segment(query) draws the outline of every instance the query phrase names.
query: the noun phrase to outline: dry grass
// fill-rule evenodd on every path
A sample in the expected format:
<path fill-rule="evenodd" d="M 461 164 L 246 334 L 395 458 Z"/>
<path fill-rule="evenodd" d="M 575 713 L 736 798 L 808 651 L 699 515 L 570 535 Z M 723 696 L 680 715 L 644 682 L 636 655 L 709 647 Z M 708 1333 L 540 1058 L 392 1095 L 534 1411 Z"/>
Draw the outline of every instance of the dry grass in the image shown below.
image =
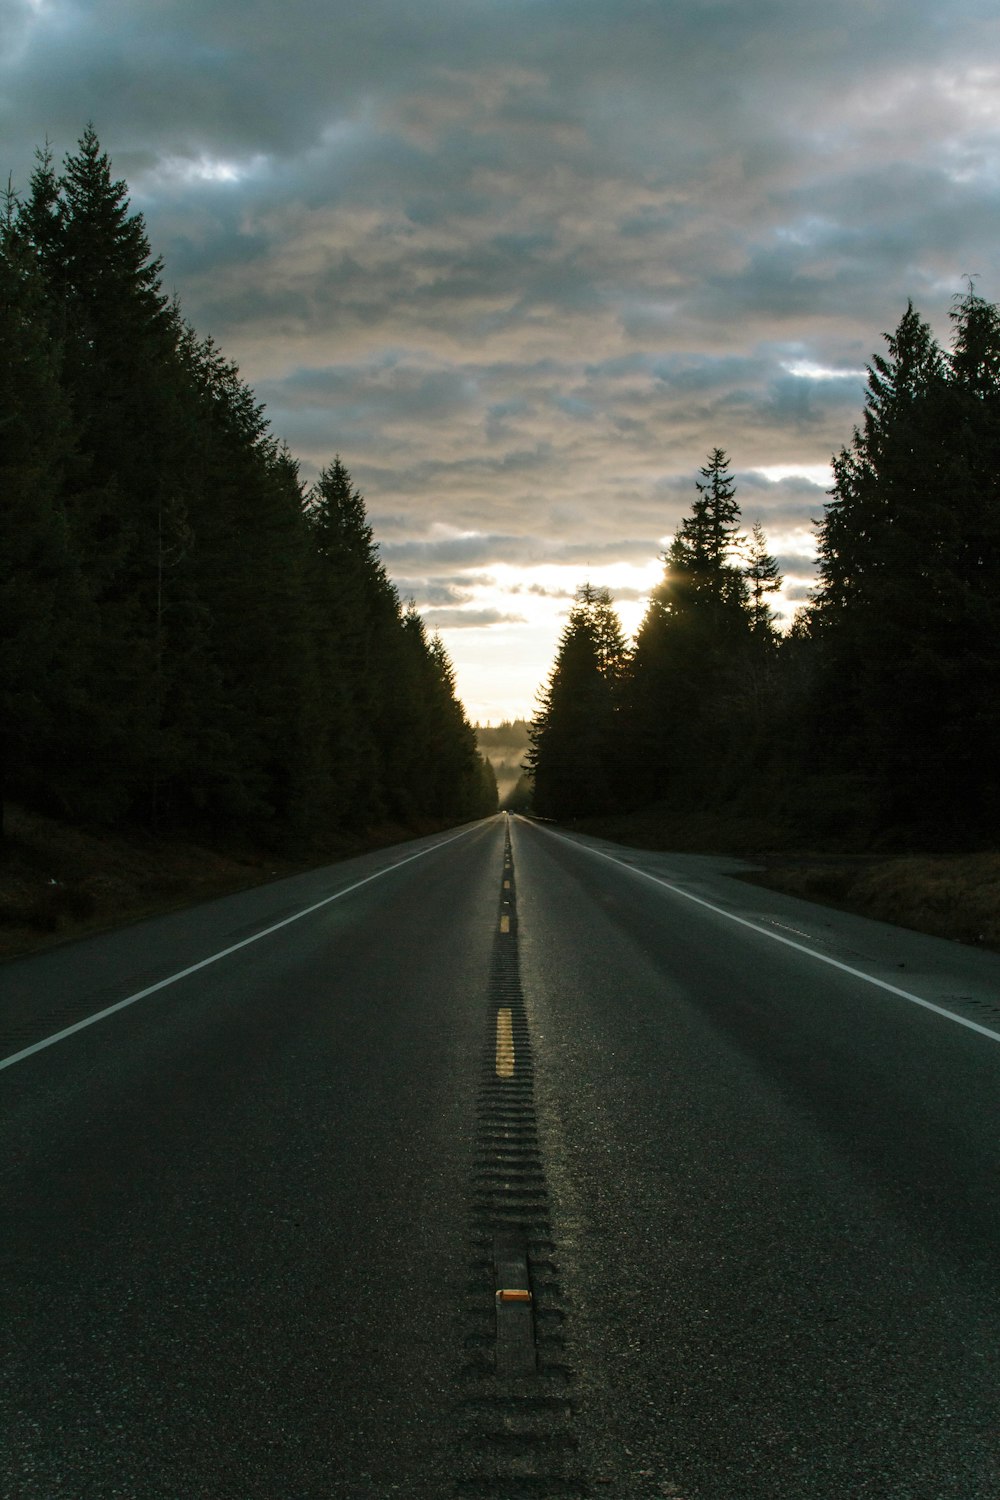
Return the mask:
<path fill-rule="evenodd" d="M 429 821 L 406 827 L 391 822 L 351 835 L 339 835 L 293 858 L 250 844 L 207 845 L 175 837 L 155 837 L 137 830 L 127 833 L 71 826 L 8 803 L 5 810 L 6 842 L 0 846 L 0 960 L 83 935 L 195 903 L 440 830 L 441 824 Z"/>
<path fill-rule="evenodd" d="M 791 864 L 773 864 L 758 880 L 763 884 L 814 900 L 823 901 L 875 918 L 933 935 L 1000 950 L 1000 854 L 994 853 L 942 856 L 914 855 L 844 864 L 804 860 Z"/>
<path fill-rule="evenodd" d="M 115 835 L 68 826 L 13 805 L 6 806 L 6 842 L 0 853 L 0 956 L 7 957 L 89 931 L 252 885 L 284 872 L 282 862 L 260 851 L 218 851 L 188 842 L 152 838 L 141 834 Z"/>
<path fill-rule="evenodd" d="M 806 845 L 792 818 L 762 817 L 751 808 L 685 811 L 663 804 L 631 814 L 586 820 L 576 825 L 583 831 L 636 847 L 744 856 L 765 867 L 749 879 L 769 887 L 940 937 L 1000 950 L 1000 853 L 946 854 L 915 853 L 895 855 L 873 852 L 849 824 L 818 839 L 812 822 L 812 845 Z"/>

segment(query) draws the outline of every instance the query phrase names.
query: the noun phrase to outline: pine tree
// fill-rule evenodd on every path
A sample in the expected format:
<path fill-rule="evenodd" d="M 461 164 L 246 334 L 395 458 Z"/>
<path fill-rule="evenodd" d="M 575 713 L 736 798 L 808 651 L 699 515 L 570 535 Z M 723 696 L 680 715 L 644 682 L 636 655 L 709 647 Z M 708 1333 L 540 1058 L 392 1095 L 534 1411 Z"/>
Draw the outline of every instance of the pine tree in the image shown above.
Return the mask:
<path fill-rule="evenodd" d="M 47 319 L 61 345 L 61 381 L 76 433 L 72 462 L 63 467 L 62 497 L 77 556 L 95 606 L 97 630 L 89 660 L 85 694 L 73 726 L 79 753 L 67 764 L 62 793 L 67 805 L 96 816 L 154 816 L 159 788 L 181 748 L 175 727 L 162 721 L 171 683 L 194 674 L 190 650 L 173 651 L 182 641 L 181 617 L 197 613 L 184 588 L 184 570 L 172 562 L 187 531 L 183 459 L 189 410 L 178 405 L 177 321 L 160 288 L 160 262 L 152 258 L 141 215 L 131 214 L 125 182 L 115 181 L 92 127 L 87 127 L 76 153 L 67 156 L 62 177 L 56 178 L 48 148 L 41 155 L 17 226 L 44 284 Z M 171 630 L 164 629 L 167 573 Z"/>
<path fill-rule="evenodd" d="M 497 779 L 493 765 L 485 755 L 478 753 L 479 769 L 479 789 L 476 797 L 475 810 L 477 816 L 489 816 L 497 811 L 499 803 Z"/>
<path fill-rule="evenodd" d="M 772 641 L 776 635 L 774 611 L 767 597 L 781 589 L 782 579 L 777 561 L 768 550 L 767 541 L 761 521 L 756 521 L 753 526 L 744 571 L 747 588 L 749 618 L 752 632 L 757 640 Z"/>
<path fill-rule="evenodd" d="M 426 665 L 422 668 L 426 686 L 422 695 L 425 713 L 424 746 L 424 769 L 421 775 L 420 791 L 425 811 L 435 818 L 445 821 L 475 817 L 496 809 L 495 779 L 491 807 L 485 803 L 484 774 L 482 760 L 476 747 L 475 734 L 457 697 L 453 665 L 439 635 L 435 634 L 426 645 Z"/>
<path fill-rule="evenodd" d="M 665 577 L 652 594 L 637 637 L 627 685 L 626 731 L 622 738 L 622 778 L 637 803 L 682 794 L 690 800 L 719 796 L 734 772 L 745 701 L 745 664 L 750 627 L 747 579 L 738 561 L 740 512 L 725 450 L 714 448 L 696 486 L 698 496 L 664 555 Z"/>
<path fill-rule="evenodd" d="M 879 825 L 925 837 L 971 836 L 1000 819 L 995 766 L 1000 749 L 996 705 L 1000 688 L 998 543 L 1000 435 L 1000 320 L 995 310 L 971 292 L 956 305 L 954 350 L 946 359 L 910 305 L 889 343 L 889 356 L 872 360 L 863 426 L 834 462 L 835 487 L 820 530 L 820 580 L 811 623 L 819 650 L 815 742 L 833 766 L 863 766 Z"/>
<path fill-rule="evenodd" d="M 761 521 L 756 521 L 753 526 L 746 550 L 743 571 L 746 588 L 746 605 L 749 633 L 741 648 L 743 683 L 743 704 L 735 710 L 733 728 L 744 740 L 742 752 L 747 774 L 772 759 L 774 726 L 778 707 L 779 638 L 775 614 L 768 598 L 781 588 L 782 579 L 778 563 L 768 549 L 767 539 Z M 742 728 L 737 721 L 742 717 Z"/>
<path fill-rule="evenodd" d="M 399 599 L 378 555 L 364 500 L 338 454 L 309 492 L 306 506 L 313 550 L 317 559 L 318 615 L 323 636 L 323 657 L 328 674 L 332 674 L 328 732 L 346 797 L 347 815 L 362 824 L 384 818 L 400 789 L 406 753 L 399 730 L 398 695 L 407 672 Z"/>
<path fill-rule="evenodd" d="M 612 686 L 619 683 L 626 669 L 628 660 L 628 648 L 617 612 L 614 607 L 612 593 L 608 588 L 595 586 L 586 581 L 576 591 L 576 606 L 592 634 L 598 669 L 603 679 Z"/>
<path fill-rule="evenodd" d="M 609 590 L 585 583 L 578 588 L 566 627 L 561 635 L 555 662 L 529 731 L 531 746 L 525 761 L 534 776 L 533 806 L 540 815 L 562 819 L 600 813 L 614 805 L 618 798 L 613 763 L 619 705 L 619 686 L 627 656 L 625 641 Z"/>
<path fill-rule="evenodd" d="M 52 803 L 62 766 L 78 753 L 69 719 L 81 705 L 88 648 L 96 628 L 61 494 L 65 471 L 72 458 L 74 434 L 69 409 L 60 381 L 60 351 L 47 315 L 44 284 L 28 242 L 21 229 L 17 202 L 9 188 L 0 221 L 0 590 L 0 837 L 4 795 L 13 792 Z"/>
<path fill-rule="evenodd" d="M 889 356 L 876 355 L 868 369 L 868 387 L 862 429 L 855 429 L 851 445 L 833 458 L 835 485 L 819 533 L 820 582 L 814 613 L 820 623 L 853 606 L 876 607 L 890 552 L 889 540 L 900 515 L 921 504 L 927 493 L 925 463 L 933 475 L 940 458 L 940 423 L 933 418 L 933 405 L 940 402 L 946 374 L 945 362 L 928 325 L 921 320 L 910 303 L 894 334 L 886 336 Z"/>
<path fill-rule="evenodd" d="M 248 829 L 273 844 L 323 843 L 342 825 L 366 827 L 384 818 L 445 820 L 479 814 L 496 794 L 456 695 L 453 670 L 440 641 L 428 641 L 417 612 L 404 613 L 379 559 L 361 496 L 338 458 L 305 498 L 297 463 L 271 432 L 260 402 L 211 340 L 199 340 L 161 291 L 161 264 L 90 126 L 57 177 L 49 147 L 40 153 L 25 205 L 9 197 L 0 228 L 0 460 L 4 533 L 0 569 L 0 710 L 4 732 L 2 768 L 19 793 L 78 817 Z"/>
<path fill-rule="evenodd" d="M 8 242 L 15 239 L 27 249 L 33 258 L 43 291 L 48 301 L 46 320 L 53 336 L 60 345 L 66 336 L 68 300 L 66 257 L 64 248 L 65 214 L 51 148 L 47 141 L 45 147 L 36 152 L 36 164 L 31 179 L 29 196 L 25 203 L 17 205 L 17 214 L 8 217 Z"/>
<path fill-rule="evenodd" d="M 262 410 L 236 368 L 211 342 L 188 341 L 184 351 L 198 392 L 198 420 L 189 435 L 189 459 L 199 479 L 192 501 L 192 524 L 197 543 L 190 556 L 191 581 L 198 597 L 210 602 L 213 667 L 218 679 L 208 721 L 214 738 L 200 797 L 209 798 L 221 821 L 241 823 L 253 818 L 268 838 L 305 838 L 311 824 L 319 831 L 330 814 L 325 753 L 317 727 L 321 692 L 310 578 L 310 538 L 296 464 L 270 432 Z"/>
<path fill-rule="evenodd" d="M 1000 309 L 980 298 L 972 285 L 952 309 L 954 336 L 949 362 L 948 417 L 957 441 L 950 444 L 945 507 L 939 508 L 933 556 L 937 583 L 932 618 L 925 621 L 928 639 L 920 654 L 931 663 L 921 699 L 935 715 L 938 771 L 933 796 L 951 826 L 965 828 L 967 839 L 995 838 L 1000 832 L 1000 569 Z M 942 799 L 939 782 L 943 781 L 949 793 Z"/>
<path fill-rule="evenodd" d="M 949 517 L 940 509 L 944 496 L 936 480 L 949 442 L 941 422 L 947 372 L 945 360 L 930 331 L 910 303 L 893 335 L 885 335 L 889 356 L 875 355 L 871 364 L 862 426 L 854 431 L 851 446 L 833 457 L 834 487 L 819 530 L 819 585 L 814 598 L 811 627 L 817 650 L 815 755 L 832 769 L 849 768 L 859 782 L 858 798 L 862 805 L 871 793 L 882 805 L 876 817 L 908 816 L 900 804 L 909 797 L 908 778 L 899 779 L 889 772 L 886 713 L 918 624 L 912 614 L 939 585 L 932 575 L 933 535 Z"/>
<path fill-rule="evenodd" d="M 681 526 L 679 536 L 691 542 L 693 551 L 708 568 L 720 570 L 726 566 L 739 540 L 740 509 L 735 497 L 735 486 L 730 473 L 728 457 L 723 449 L 715 448 L 710 452 L 708 464 L 700 470 L 705 483 L 695 482 L 700 497 L 694 504 L 690 520 Z"/>

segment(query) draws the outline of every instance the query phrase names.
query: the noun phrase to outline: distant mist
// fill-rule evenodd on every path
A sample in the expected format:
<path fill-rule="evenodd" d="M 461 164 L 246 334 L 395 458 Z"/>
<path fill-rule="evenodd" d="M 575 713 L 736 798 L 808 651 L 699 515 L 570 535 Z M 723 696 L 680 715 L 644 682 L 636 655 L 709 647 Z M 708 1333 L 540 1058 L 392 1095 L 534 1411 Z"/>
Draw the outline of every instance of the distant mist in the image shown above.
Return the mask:
<path fill-rule="evenodd" d="M 522 774 L 523 762 L 529 746 L 527 720 L 520 719 L 513 721 L 506 721 L 496 726 L 474 725 L 479 751 L 492 763 L 496 775 L 499 799 L 501 806 L 512 791 Z"/>

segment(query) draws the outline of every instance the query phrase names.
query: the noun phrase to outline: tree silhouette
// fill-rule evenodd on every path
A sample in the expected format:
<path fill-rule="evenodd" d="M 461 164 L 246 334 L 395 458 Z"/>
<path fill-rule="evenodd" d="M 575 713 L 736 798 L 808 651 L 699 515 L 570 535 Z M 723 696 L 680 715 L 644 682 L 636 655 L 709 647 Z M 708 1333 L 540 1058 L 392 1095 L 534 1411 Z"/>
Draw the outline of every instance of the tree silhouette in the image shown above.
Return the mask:
<path fill-rule="evenodd" d="M 379 560 L 362 499 L 338 457 L 305 497 L 294 457 L 272 434 L 264 410 L 234 364 L 208 339 L 199 339 L 161 290 L 162 265 L 90 125 L 57 176 L 50 148 L 40 152 L 25 203 L 9 193 L 0 228 L 0 477 L 5 487 L 0 559 L 0 703 L 5 781 L 17 795 L 76 818 L 250 833 L 258 842 L 298 847 L 388 819 L 431 824 L 477 814 L 497 799 L 454 690 L 454 677 L 442 645 L 426 639 L 419 616 L 406 616 Z"/>
<path fill-rule="evenodd" d="M 603 811 L 617 801 L 612 762 L 617 728 L 618 692 L 627 657 L 625 641 L 609 590 L 585 583 L 579 587 L 559 644 L 556 660 L 529 730 L 531 745 L 526 761 L 534 776 L 533 808 L 544 817 L 565 818 Z"/>

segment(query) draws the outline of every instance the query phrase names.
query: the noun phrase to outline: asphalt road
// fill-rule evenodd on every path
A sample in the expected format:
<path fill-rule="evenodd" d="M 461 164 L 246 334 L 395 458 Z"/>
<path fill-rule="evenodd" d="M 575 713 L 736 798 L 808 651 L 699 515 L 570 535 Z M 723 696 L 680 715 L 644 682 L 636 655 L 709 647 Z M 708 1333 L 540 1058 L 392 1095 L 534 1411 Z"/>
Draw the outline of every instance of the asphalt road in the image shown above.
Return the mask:
<path fill-rule="evenodd" d="M 686 1500 L 996 1500 L 1000 1493 L 1000 1143 L 1000 958 L 771 894 L 736 878 L 735 862 L 632 852 L 514 820 L 495 819 L 0 966 L 0 1059 L 0 1090 L 3 1295 L 0 1494 L 13 1500 L 195 1500 L 613 1496 Z"/>

